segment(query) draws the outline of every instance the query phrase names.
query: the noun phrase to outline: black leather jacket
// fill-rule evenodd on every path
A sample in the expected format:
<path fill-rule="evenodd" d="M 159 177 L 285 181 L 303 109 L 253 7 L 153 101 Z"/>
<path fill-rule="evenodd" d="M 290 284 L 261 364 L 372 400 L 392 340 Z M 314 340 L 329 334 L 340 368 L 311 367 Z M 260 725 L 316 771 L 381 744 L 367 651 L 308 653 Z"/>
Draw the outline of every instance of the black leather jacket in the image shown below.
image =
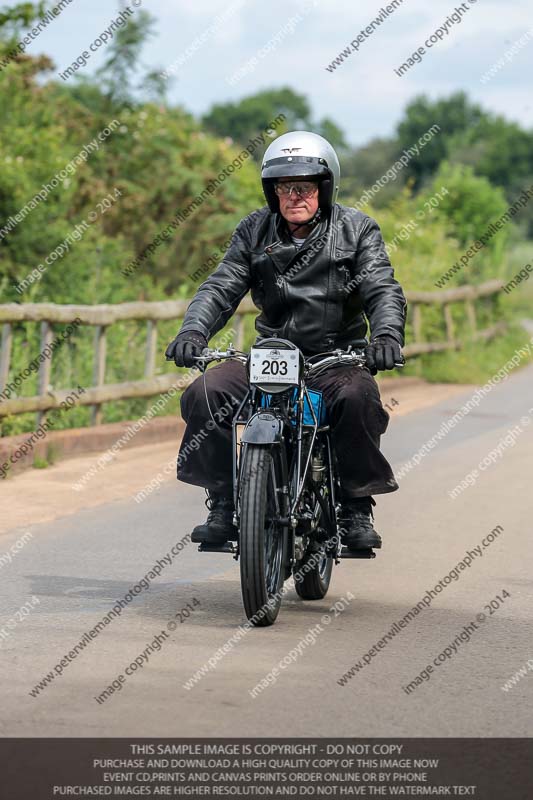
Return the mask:
<path fill-rule="evenodd" d="M 321 220 L 298 250 L 293 243 L 283 218 L 266 207 L 253 212 L 241 221 L 234 232 L 230 246 L 219 266 L 199 288 L 187 310 L 181 331 L 194 330 L 201 332 L 209 339 L 226 324 L 249 289 L 260 314 L 254 324 L 260 337 L 279 336 L 293 342 L 307 355 L 339 347 L 365 344 L 368 318 L 372 337 L 390 335 L 403 345 L 406 309 L 406 300 L 389 261 L 380 230 L 374 219 L 356 209 L 335 204 L 330 217 Z"/>

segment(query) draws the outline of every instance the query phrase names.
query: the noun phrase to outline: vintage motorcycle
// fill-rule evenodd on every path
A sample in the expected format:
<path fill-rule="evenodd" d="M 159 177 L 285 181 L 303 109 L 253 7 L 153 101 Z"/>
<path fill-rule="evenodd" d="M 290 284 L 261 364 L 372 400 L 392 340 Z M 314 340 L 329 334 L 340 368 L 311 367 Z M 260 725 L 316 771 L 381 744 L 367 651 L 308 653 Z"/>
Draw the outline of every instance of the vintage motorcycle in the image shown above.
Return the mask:
<path fill-rule="evenodd" d="M 240 562 L 242 597 L 247 617 L 256 627 L 274 624 L 280 610 L 284 582 L 293 574 L 297 593 L 304 600 L 322 599 L 328 591 L 333 567 L 342 558 L 375 558 L 373 550 L 350 551 L 342 547 L 338 522 L 340 488 L 327 418 L 321 393 L 307 387 L 309 378 L 337 364 L 348 364 L 362 369 L 366 361 L 361 351 L 335 351 L 308 358 L 290 341 L 278 338 L 266 338 L 253 346 L 249 355 L 236 350 L 230 345 L 227 350 L 207 349 L 195 360 L 203 373 L 210 363 L 231 359 L 239 360 L 246 365 L 250 387 L 232 419 L 233 441 L 233 481 L 235 510 L 233 522 L 238 531 L 237 544 L 227 543 L 223 548 L 200 544 L 199 550 L 205 552 L 231 552 Z"/>

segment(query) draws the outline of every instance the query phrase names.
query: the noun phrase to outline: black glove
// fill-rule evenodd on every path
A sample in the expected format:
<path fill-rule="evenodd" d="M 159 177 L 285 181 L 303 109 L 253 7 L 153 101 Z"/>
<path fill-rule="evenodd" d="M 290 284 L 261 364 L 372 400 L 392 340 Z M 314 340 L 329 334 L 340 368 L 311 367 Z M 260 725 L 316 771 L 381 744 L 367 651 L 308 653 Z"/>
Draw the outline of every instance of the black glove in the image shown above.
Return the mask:
<path fill-rule="evenodd" d="M 401 351 L 401 347 L 397 340 L 392 337 L 384 335 L 374 339 L 365 347 L 366 366 L 374 376 L 378 371 L 394 369 L 396 364 L 403 363 L 403 357 Z"/>
<path fill-rule="evenodd" d="M 184 332 L 180 332 L 175 338 L 167 347 L 165 353 L 166 360 L 174 360 L 177 367 L 193 367 L 196 363 L 193 358 L 200 356 L 204 348 L 208 347 L 208 341 L 202 333 L 193 330 L 189 330 Z"/>

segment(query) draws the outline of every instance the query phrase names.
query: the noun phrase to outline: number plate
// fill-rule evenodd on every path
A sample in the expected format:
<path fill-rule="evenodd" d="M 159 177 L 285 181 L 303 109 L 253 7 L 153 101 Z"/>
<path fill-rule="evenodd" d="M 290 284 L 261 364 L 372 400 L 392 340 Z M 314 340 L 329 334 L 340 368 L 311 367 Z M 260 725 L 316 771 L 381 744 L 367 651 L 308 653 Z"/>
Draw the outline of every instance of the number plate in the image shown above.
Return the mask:
<path fill-rule="evenodd" d="M 274 348 L 270 349 L 252 348 L 250 360 L 250 383 L 269 384 L 280 384 L 297 385 L 299 381 L 299 364 L 298 351 L 296 350 Z"/>

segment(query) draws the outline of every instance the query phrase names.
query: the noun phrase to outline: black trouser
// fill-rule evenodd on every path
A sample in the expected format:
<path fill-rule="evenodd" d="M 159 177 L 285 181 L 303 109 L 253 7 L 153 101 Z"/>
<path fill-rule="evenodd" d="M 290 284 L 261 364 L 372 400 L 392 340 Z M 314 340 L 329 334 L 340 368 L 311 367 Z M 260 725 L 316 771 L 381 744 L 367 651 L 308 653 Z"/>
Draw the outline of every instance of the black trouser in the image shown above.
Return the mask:
<path fill-rule="evenodd" d="M 348 365 L 338 365 L 307 381 L 310 388 L 322 391 L 331 430 L 332 442 L 337 461 L 342 492 L 345 498 L 355 498 L 395 491 L 398 487 L 389 464 L 379 449 L 380 437 L 387 428 L 389 416 L 381 404 L 377 383 L 367 370 Z M 248 390 L 245 366 L 239 362 L 228 361 L 206 371 L 205 378 L 210 408 L 216 423 L 212 420 L 208 410 L 202 376 L 196 379 L 183 394 L 181 401 L 182 418 L 187 423 L 178 458 L 178 479 L 220 493 L 232 495 L 232 435 L 231 418 Z"/>

